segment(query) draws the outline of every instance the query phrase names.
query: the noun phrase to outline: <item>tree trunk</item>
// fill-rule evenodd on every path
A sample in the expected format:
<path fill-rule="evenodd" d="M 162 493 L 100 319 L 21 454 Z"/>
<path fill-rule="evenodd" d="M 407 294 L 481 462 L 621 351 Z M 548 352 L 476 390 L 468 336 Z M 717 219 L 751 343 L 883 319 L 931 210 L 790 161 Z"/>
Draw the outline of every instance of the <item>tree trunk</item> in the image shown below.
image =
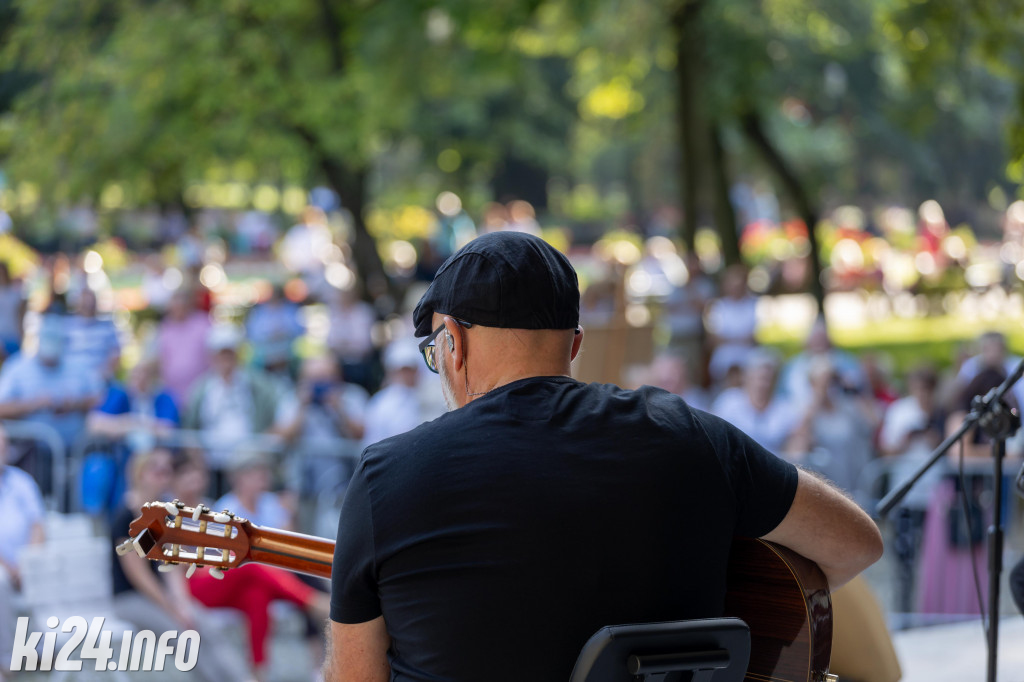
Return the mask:
<path fill-rule="evenodd" d="M 723 255 L 726 265 L 742 264 L 742 257 L 735 213 L 729 194 L 730 185 L 725 160 L 725 154 L 722 144 L 720 127 L 712 124 L 708 126 L 710 147 L 709 161 L 711 166 L 715 221 L 721 239 Z"/>
<path fill-rule="evenodd" d="M 822 269 L 820 259 L 818 242 L 815 229 L 819 219 L 819 212 L 794 171 L 773 144 L 765 132 L 760 116 L 752 112 L 743 116 L 742 121 L 743 130 L 781 182 L 807 228 L 810 251 L 811 280 L 810 289 L 817 303 L 820 314 L 824 315 L 824 301 L 825 293 L 821 279 Z"/>
<path fill-rule="evenodd" d="M 676 40 L 676 57 L 677 99 L 676 116 L 678 135 L 681 146 L 678 170 L 681 195 L 682 218 L 681 233 L 684 244 L 689 251 L 694 250 L 698 215 L 699 179 L 701 175 L 699 167 L 699 110 L 698 103 L 700 62 L 702 53 L 698 18 L 704 0 L 682 0 L 671 18 Z"/>
<path fill-rule="evenodd" d="M 386 274 L 377 249 L 376 241 L 368 232 L 365 220 L 367 171 L 363 168 L 352 168 L 333 159 L 321 158 L 320 165 L 331 188 L 339 195 L 343 206 L 352 214 L 353 228 L 353 259 L 364 288 L 363 295 L 372 302 L 380 295 L 392 293 L 390 280 Z"/>

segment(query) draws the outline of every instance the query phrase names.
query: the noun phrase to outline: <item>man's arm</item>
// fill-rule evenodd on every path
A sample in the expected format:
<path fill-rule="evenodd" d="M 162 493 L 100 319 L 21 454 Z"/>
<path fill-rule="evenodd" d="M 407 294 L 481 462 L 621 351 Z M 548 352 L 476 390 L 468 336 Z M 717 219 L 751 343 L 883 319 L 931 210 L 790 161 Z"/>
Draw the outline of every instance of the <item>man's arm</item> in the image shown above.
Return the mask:
<path fill-rule="evenodd" d="M 329 620 L 326 634 L 327 645 L 323 673 L 324 682 L 387 682 L 390 678 L 390 667 L 386 654 L 391 642 L 385 626 L 383 616 L 379 616 L 373 620 L 357 624 L 344 624 Z"/>
<path fill-rule="evenodd" d="M 884 549 L 880 532 L 869 516 L 838 489 L 807 471 L 800 470 L 797 489 L 790 510 L 776 528 L 764 535 L 763 539 L 783 545 L 816 562 L 824 573 L 832 590 L 837 589 L 880 558 Z"/>

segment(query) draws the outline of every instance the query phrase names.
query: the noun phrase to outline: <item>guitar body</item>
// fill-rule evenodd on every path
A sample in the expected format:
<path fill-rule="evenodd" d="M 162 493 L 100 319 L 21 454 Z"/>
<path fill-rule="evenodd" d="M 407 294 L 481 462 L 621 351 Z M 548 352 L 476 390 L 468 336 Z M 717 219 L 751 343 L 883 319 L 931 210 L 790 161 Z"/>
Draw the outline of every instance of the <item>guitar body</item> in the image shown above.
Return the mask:
<path fill-rule="evenodd" d="M 831 601 L 826 578 L 816 564 L 785 548 L 765 541 L 747 538 L 737 538 L 732 547 L 729 565 L 725 615 L 739 617 L 749 625 L 751 634 L 751 655 L 746 680 L 753 682 L 766 682 L 774 680 L 794 682 L 820 682 L 827 679 L 832 643 L 832 620 Z"/>
<path fill-rule="evenodd" d="M 783 547 L 757 539 L 737 538 L 732 545 L 724 616 L 740 617 L 751 629 L 751 658 L 745 679 L 751 682 L 825 682 L 835 677 L 828 675 L 832 638 L 831 601 L 825 576 L 814 563 Z M 210 567 L 212 576 L 251 561 L 330 579 L 335 542 L 327 539 L 258 526 L 229 512 L 215 513 L 205 507 L 189 508 L 176 500 L 170 503 L 149 503 L 142 508 L 140 517 L 134 520 L 129 528 L 130 539 L 117 548 L 121 554 L 135 550 L 141 557 L 163 561 L 167 568 L 179 564 L 189 564 L 190 573 L 198 566 Z"/>

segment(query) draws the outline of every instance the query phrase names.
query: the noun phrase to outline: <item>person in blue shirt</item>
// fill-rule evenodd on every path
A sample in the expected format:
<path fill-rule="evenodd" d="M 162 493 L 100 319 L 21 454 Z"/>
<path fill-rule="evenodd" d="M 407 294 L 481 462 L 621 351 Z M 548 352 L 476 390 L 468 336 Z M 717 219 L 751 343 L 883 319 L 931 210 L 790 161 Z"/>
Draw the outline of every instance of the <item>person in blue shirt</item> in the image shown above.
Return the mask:
<path fill-rule="evenodd" d="M 305 330 L 300 318 L 299 307 L 286 298 L 283 287 L 278 284 L 273 287 L 270 298 L 252 308 L 246 321 L 246 335 L 253 349 L 255 362 L 261 366 L 271 363 L 290 360 L 292 344 Z"/>
<path fill-rule="evenodd" d="M 104 400 L 88 415 L 87 428 L 94 441 L 102 442 L 102 447 L 91 449 L 82 462 L 80 484 L 81 489 L 80 504 L 85 511 L 95 514 L 114 511 L 126 489 L 126 463 L 131 452 L 149 449 L 156 440 L 166 436 L 181 424 L 179 410 L 169 392 L 159 386 L 159 366 L 155 359 L 144 359 L 133 368 L 126 386 L 110 381 Z"/>
<path fill-rule="evenodd" d="M 102 398 L 103 385 L 99 375 L 79 366 L 73 366 L 66 358 L 66 342 L 65 315 L 48 314 L 43 316 L 38 337 L 38 350 L 32 355 L 19 354 L 5 362 L 0 375 L 0 419 L 15 419 L 35 422 L 53 428 L 57 433 L 68 450 L 84 432 L 86 415 Z M 33 474 L 45 494 L 49 494 L 53 487 L 53 455 L 48 448 L 35 445 L 22 459 L 23 466 Z"/>
<path fill-rule="evenodd" d="M 104 400 L 88 417 L 88 428 L 90 433 L 120 438 L 136 431 L 145 431 L 160 435 L 181 425 L 179 410 L 171 394 L 159 385 L 159 365 L 155 359 L 143 359 L 131 370 L 127 386 L 112 381 L 108 386 Z"/>
<path fill-rule="evenodd" d="M 69 362 L 73 365 L 83 367 L 104 377 L 112 375 L 120 359 L 120 344 L 115 326 L 110 318 L 97 316 L 97 296 L 90 288 L 86 288 L 80 293 L 76 308 L 76 314 L 68 317 L 66 321 L 68 339 L 66 353 Z"/>

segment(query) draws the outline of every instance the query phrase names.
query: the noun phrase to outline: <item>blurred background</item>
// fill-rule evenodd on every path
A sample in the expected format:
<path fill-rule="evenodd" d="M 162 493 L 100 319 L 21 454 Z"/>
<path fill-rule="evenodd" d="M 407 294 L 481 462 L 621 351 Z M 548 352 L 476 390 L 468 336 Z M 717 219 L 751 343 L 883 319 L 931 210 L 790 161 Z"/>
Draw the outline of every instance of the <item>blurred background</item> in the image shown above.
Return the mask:
<path fill-rule="evenodd" d="M 92 608 L 107 608 L 140 592 L 137 574 L 107 551 L 140 495 L 218 500 L 259 522 L 332 537 L 350 468 L 364 445 L 412 428 L 444 410 L 436 377 L 425 370 L 411 337 L 410 311 L 443 260 L 479 233 L 512 229 L 537 234 L 567 253 L 579 272 L 587 340 L 573 373 L 582 380 L 657 385 L 736 423 L 777 454 L 825 473 L 868 510 L 960 422 L 974 396 L 1001 382 L 1024 350 L 1024 8 L 1020 1 L 818 0 L 522 0 L 410 2 L 395 0 L 193 0 L 189 2 L 113 0 L 0 0 L 0 419 L 5 420 L 0 452 L 32 503 L 0 553 L 0 586 L 15 605 L 0 611 L 0 675 L 4 668 L 4 623 L 56 600 L 71 578 L 23 568 L 46 564 L 58 538 L 98 535 Z M 885 622 L 893 633 L 976 618 L 985 592 L 984 527 L 992 512 L 995 484 L 1005 492 L 1008 569 L 1024 554 L 1021 502 L 1010 491 L 1024 443 L 1010 441 L 1006 480 L 994 482 L 985 438 L 972 435 L 960 475 L 955 458 L 941 463 L 882 525 L 889 551 L 867 580 Z M 279 586 L 294 604 L 271 620 L 299 641 L 313 598 L 297 586 Z M 238 646 L 258 673 L 291 680 L 255 638 Z M 153 608 L 180 625 L 190 617 L 156 601 Z M 1002 611 L 1018 614 L 1007 588 Z"/>

